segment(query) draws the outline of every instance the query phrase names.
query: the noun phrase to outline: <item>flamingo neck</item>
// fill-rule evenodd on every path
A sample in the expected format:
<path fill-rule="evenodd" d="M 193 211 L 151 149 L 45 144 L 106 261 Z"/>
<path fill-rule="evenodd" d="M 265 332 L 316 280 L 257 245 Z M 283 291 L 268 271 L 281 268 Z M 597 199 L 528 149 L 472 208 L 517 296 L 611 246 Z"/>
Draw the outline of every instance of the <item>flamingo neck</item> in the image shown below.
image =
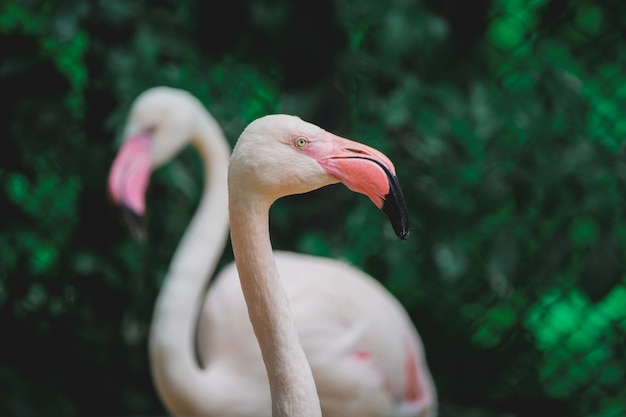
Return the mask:
<path fill-rule="evenodd" d="M 299 340 L 291 313 L 289 302 L 276 266 L 269 235 L 269 204 L 257 198 L 255 194 L 239 191 L 231 185 L 229 189 L 231 228 L 231 241 L 243 292 L 248 308 L 250 320 L 259 343 L 269 380 L 272 398 L 273 417 L 305 416 L 310 417 L 321 416 L 320 404 L 311 370 Z"/>
<path fill-rule="evenodd" d="M 154 381 L 161 399 L 169 411 L 176 415 L 194 415 L 215 403 L 207 379 L 208 374 L 202 370 L 196 359 L 195 346 L 195 336 L 198 314 L 208 285 L 223 251 L 228 233 L 227 182 L 227 174 L 230 150 L 224 135 L 216 121 L 204 109 L 196 108 L 198 115 L 196 122 L 196 134 L 192 139 L 201 156 L 205 172 L 204 189 L 197 209 L 173 256 L 168 272 L 156 303 L 150 335 L 149 346 Z"/>

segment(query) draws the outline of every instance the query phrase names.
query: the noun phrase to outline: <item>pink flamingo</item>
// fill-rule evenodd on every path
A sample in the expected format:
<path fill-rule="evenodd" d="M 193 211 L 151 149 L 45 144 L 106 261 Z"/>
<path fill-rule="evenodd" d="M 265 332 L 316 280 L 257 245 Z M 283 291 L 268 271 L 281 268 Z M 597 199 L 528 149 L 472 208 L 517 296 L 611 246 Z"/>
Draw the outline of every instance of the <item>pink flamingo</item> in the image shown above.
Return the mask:
<path fill-rule="evenodd" d="M 231 263 L 216 276 L 202 305 L 205 290 L 224 247 L 228 228 L 227 176 L 229 147 L 219 126 L 197 99 L 184 91 L 161 87 L 145 91 L 133 104 L 125 134 L 126 139 L 111 168 L 108 187 L 113 200 L 124 207 L 131 224 L 145 212 L 145 193 L 151 171 L 176 155 L 189 141 L 198 148 L 207 172 L 203 195 L 195 214 L 176 251 L 155 308 L 149 343 L 153 376 L 160 398 L 174 416 L 304 416 L 312 415 L 337 416 L 435 416 L 437 404 L 435 388 L 424 357 L 421 339 L 401 305 L 374 279 L 355 268 L 335 260 L 279 251 L 272 253 L 268 230 L 268 210 L 272 202 L 280 196 L 308 191 L 340 180 L 353 190 L 366 194 L 388 214 L 400 236 L 406 233 L 404 205 L 390 161 L 379 152 L 364 145 L 342 139 L 297 118 L 283 115 L 266 116 L 250 124 L 241 136 L 233 154 L 229 177 L 233 248 L 238 264 Z M 198 328 L 198 351 L 202 367 L 195 358 L 194 333 Z"/>

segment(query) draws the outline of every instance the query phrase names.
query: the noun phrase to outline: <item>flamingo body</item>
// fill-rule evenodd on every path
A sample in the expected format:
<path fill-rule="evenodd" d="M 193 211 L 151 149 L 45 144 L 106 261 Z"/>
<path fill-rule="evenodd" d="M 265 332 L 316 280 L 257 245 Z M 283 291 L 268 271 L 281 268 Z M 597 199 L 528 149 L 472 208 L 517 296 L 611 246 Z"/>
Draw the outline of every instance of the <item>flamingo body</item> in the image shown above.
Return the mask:
<path fill-rule="evenodd" d="M 331 259 L 288 252 L 275 251 L 276 264 L 288 297 L 299 337 L 313 372 L 324 416 L 426 416 L 432 411 L 435 394 L 419 337 L 404 310 L 380 283 L 361 271 L 345 263 Z M 252 385 L 262 384 L 267 394 L 267 410 L 270 405 L 269 389 L 259 349 L 250 323 L 235 265 L 230 263 L 215 279 L 204 305 L 198 339 L 202 362 L 210 366 L 218 358 L 225 358 L 224 367 L 232 367 L 230 372 L 236 373 L 242 365 L 241 357 L 247 358 L 246 363 L 258 364 L 258 369 L 246 370 L 256 381 Z M 231 354 L 236 345 L 237 354 Z"/>

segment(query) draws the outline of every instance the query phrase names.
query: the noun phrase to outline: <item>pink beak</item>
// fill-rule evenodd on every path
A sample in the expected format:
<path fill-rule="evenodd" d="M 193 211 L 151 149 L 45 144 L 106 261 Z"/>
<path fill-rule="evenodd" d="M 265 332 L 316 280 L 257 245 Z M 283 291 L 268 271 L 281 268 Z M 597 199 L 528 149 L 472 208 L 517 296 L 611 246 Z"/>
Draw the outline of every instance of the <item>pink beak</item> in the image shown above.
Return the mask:
<path fill-rule="evenodd" d="M 151 139 L 146 133 L 129 138 L 125 141 L 118 153 L 113 163 L 109 174 L 108 185 L 109 194 L 114 203 L 122 207 L 125 219 L 132 232 L 137 236 L 142 236 L 140 221 L 145 212 L 145 194 L 148 186 L 151 169 Z"/>
<path fill-rule="evenodd" d="M 312 142 L 310 147 L 303 149 L 305 153 L 314 158 L 327 172 L 335 177 L 353 191 L 363 194 L 369 197 L 371 201 L 387 215 L 398 237 L 405 241 L 409 234 L 408 214 L 405 201 L 392 163 L 383 153 L 366 145 L 337 136 L 327 132 L 327 137 L 319 141 Z"/>

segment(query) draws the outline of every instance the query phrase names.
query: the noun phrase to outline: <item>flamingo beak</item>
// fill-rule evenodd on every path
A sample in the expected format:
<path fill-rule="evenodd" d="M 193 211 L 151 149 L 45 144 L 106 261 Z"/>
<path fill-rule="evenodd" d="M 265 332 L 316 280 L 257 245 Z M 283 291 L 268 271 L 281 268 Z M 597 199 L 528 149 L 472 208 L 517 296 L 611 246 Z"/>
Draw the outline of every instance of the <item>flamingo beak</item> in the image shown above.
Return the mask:
<path fill-rule="evenodd" d="M 325 144 L 323 153 L 321 148 L 315 149 L 315 144 L 304 151 L 311 156 L 331 175 L 347 186 L 351 190 L 368 196 L 373 203 L 387 215 L 397 236 L 403 240 L 407 240 L 409 233 L 409 227 L 408 214 L 404 197 L 392 163 L 383 153 L 366 145 L 328 133 L 328 139 L 321 142 Z M 329 151 L 328 146 L 333 147 Z"/>
<path fill-rule="evenodd" d="M 108 179 L 108 191 L 113 202 L 121 208 L 125 222 L 134 236 L 141 239 L 145 236 L 142 221 L 145 210 L 145 197 L 152 165 L 151 160 L 151 138 L 144 133 L 127 139 L 119 151 L 111 167 Z"/>

